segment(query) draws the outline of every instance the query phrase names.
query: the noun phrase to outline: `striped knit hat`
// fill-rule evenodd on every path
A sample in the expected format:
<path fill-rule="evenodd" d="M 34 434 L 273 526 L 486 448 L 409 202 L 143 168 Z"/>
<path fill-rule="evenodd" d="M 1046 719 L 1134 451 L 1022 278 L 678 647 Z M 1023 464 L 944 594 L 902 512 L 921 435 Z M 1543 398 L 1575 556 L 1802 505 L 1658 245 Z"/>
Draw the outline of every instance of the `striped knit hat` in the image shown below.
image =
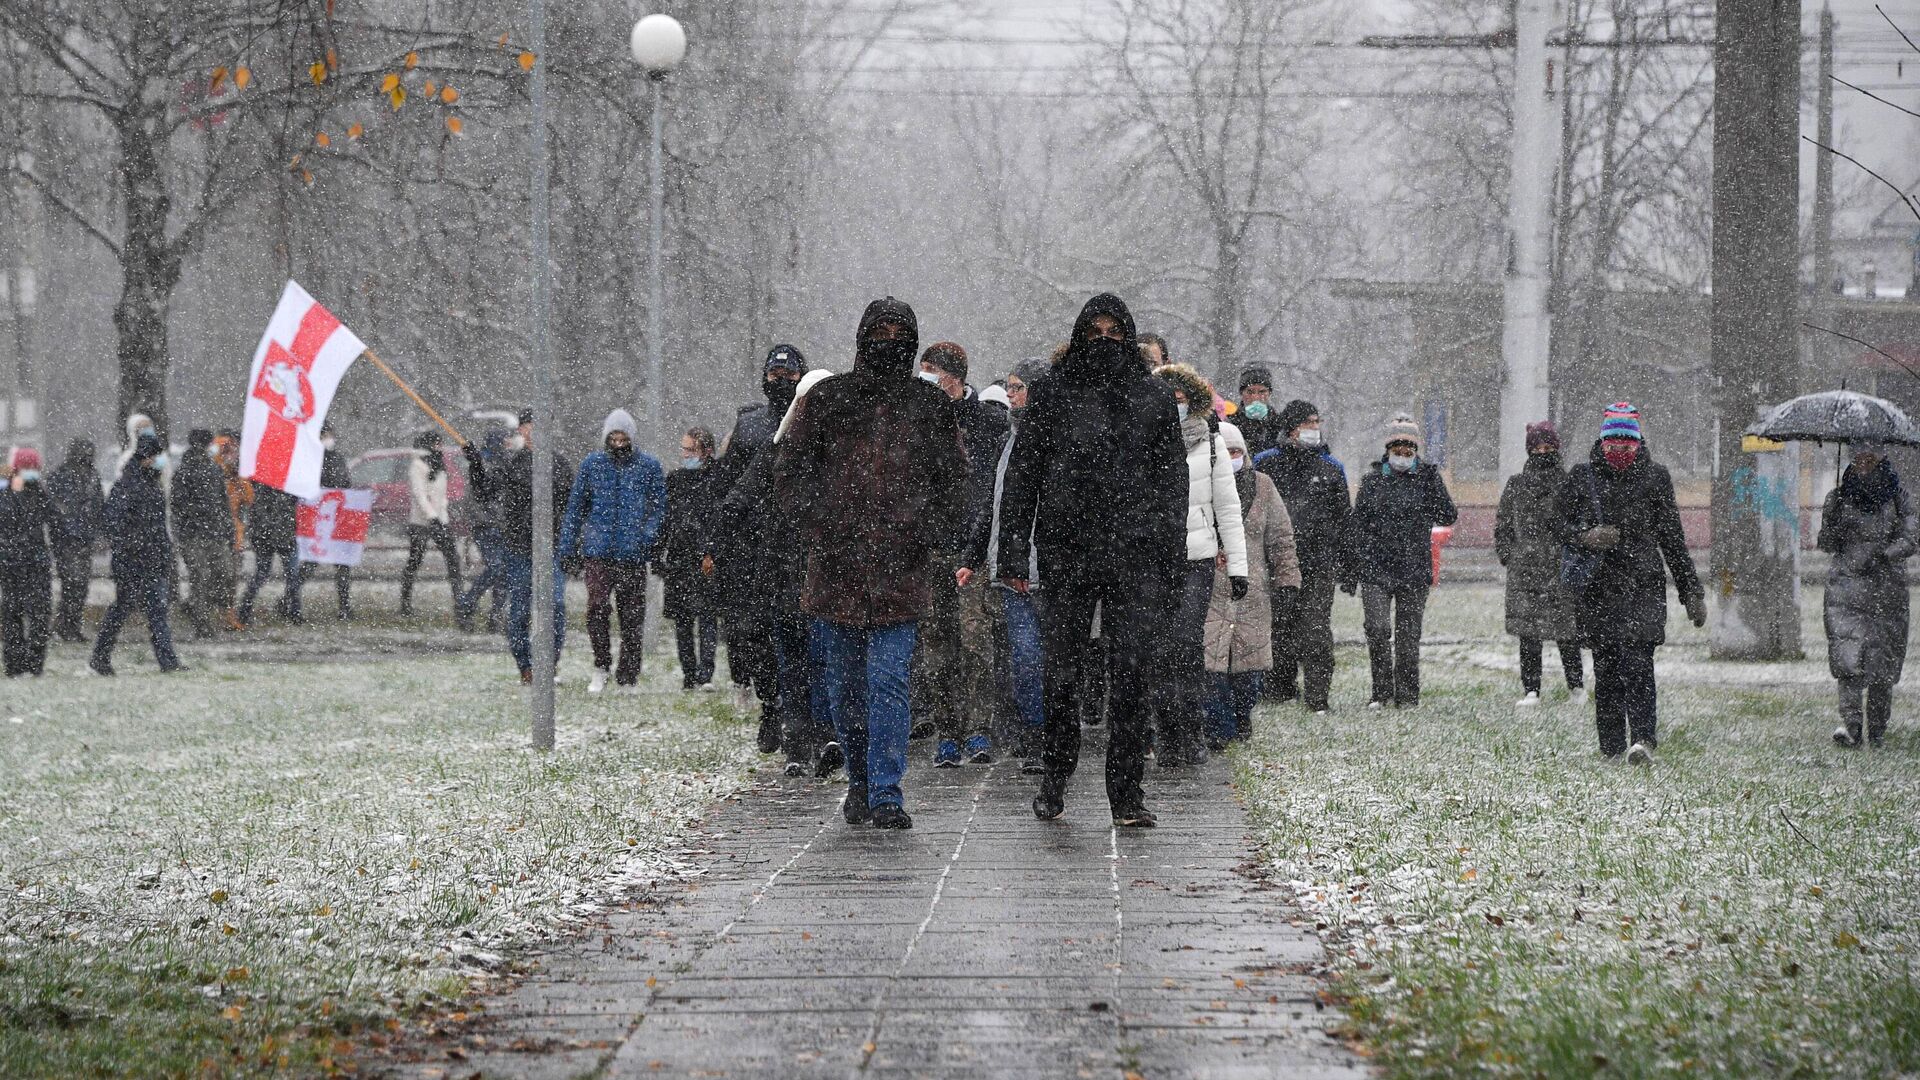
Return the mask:
<path fill-rule="evenodd" d="M 1391 418 L 1384 430 L 1384 445 L 1390 445 L 1401 442 L 1412 444 L 1417 451 L 1422 447 L 1421 428 L 1411 415 L 1400 413 Z"/>
<path fill-rule="evenodd" d="M 1644 441 L 1638 409 L 1630 403 L 1621 401 L 1608 406 L 1605 410 L 1600 435 L 1600 439 L 1619 438 L 1629 438 Z"/>

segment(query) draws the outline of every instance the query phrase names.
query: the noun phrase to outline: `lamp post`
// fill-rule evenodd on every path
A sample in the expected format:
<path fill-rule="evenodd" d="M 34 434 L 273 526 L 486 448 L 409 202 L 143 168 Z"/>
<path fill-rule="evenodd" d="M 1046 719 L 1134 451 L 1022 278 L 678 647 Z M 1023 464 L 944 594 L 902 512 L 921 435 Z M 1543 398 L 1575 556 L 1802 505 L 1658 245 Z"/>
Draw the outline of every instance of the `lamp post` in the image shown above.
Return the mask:
<path fill-rule="evenodd" d="M 657 450 L 663 438 L 661 404 L 665 389 L 662 350 L 664 293 L 662 260 L 664 197 L 662 174 L 662 137 L 663 83 L 685 58 L 687 41 L 683 26 L 674 18 L 664 14 L 651 14 L 637 21 L 630 35 L 630 49 L 635 60 L 648 75 L 652 94 L 649 238 L 650 293 L 647 316 L 648 390 L 647 416 L 650 436 Z"/>

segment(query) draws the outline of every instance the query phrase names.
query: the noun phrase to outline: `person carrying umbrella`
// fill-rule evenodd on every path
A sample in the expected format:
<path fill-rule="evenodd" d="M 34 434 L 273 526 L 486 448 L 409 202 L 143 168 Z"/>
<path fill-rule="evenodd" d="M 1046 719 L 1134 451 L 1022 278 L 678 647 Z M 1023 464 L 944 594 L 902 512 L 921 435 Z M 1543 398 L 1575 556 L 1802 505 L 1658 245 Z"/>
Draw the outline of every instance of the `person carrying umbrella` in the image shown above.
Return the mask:
<path fill-rule="evenodd" d="M 1905 563 L 1915 552 L 1920 530 L 1909 496 L 1887 457 L 1885 443 L 1859 439 L 1851 444 L 1852 460 L 1838 484 L 1825 500 L 1816 546 L 1832 556 L 1823 608 L 1830 672 L 1837 681 L 1842 725 L 1832 733 L 1835 744 L 1852 748 L 1882 745 L 1892 710 L 1892 690 L 1901 678 L 1908 636 L 1910 602 Z"/>

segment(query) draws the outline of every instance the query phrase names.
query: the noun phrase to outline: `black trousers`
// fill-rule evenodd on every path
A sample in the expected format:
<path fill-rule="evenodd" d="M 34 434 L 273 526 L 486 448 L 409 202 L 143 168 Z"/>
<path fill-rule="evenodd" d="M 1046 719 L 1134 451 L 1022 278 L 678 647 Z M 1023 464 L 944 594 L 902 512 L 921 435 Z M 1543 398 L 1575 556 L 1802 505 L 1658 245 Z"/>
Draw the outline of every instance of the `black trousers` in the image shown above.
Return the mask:
<path fill-rule="evenodd" d="M 1393 588 L 1365 584 L 1361 589 L 1365 630 L 1370 660 L 1372 687 L 1371 700 L 1405 707 L 1417 705 L 1420 693 L 1420 651 L 1425 607 L 1430 589 L 1424 585 Z"/>
<path fill-rule="evenodd" d="M 78 545 L 56 548 L 54 562 L 60 585 L 59 603 L 55 620 L 55 632 L 64 640 L 75 640 L 82 636 L 82 621 L 90 583 L 92 567 L 91 545 Z"/>
<path fill-rule="evenodd" d="M 1657 745 L 1657 691 L 1654 666 L 1654 644 L 1599 642 L 1593 644 L 1596 721 L 1601 752 L 1609 757 L 1625 753 L 1631 743 L 1643 743 L 1651 749 Z"/>
<path fill-rule="evenodd" d="M 1326 711 L 1334 669 L 1334 659 L 1331 617 L 1336 583 L 1331 575 L 1318 573 L 1304 576 L 1302 585 L 1288 601 L 1286 590 L 1277 591 L 1274 598 L 1273 625 L 1274 666 L 1269 687 L 1270 696 L 1289 699 L 1299 692 L 1298 678 L 1304 674 L 1303 703 L 1309 711 Z"/>
<path fill-rule="evenodd" d="M 52 597 L 52 567 L 44 561 L 0 567 L 0 638 L 3 642 L 4 672 L 7 677 L 42 674 L 51 634 Z"/>
<path fill-rule="evenodd" d="M 340 617 L 345 618 L 351 614 L 351 589 L 352 567 L 344 565 L 330 565 L 329 569 L 334 581 L 337 600 L 337 610 Z M 322 564 L 301 562 L 301 576 L 303 583 L 311 579 Z"/>
<path fill-rule="evenodd" d="M 1541 639 L 1523 637 L 1519 641 L 1520 674 L 1524 693 L 1541 693 L 1543 682 L 1543 643 Z M 1556 642 L 1567 686 L 1570 690 L 1579 689 L 1584 685 L 1584 673 L 1581 646 L 1576 642 Z"/>
<path fill-rule="evenodd" d="M 1160 753 L 1189 751 L 1202 738 L 1202 710 L 1210 685 L 1205 666 L 1205 626 L 1214 583 L 1214 559 L 1188 560 L 1176 606 L 1170 618 L 1162 625 L 1162 638 L 1153 652 L 1159 662 L 1153 687 L 1154 709 Z"/>
<path fill-rule="evenodd" d="M 718 620 L 715 616 L 703 614 L 675 619 L 676 642 L 679 662 L 683 672 L 683 684 L 689 687 L 711 683 L 714 673 L 716 652 L 718 641 Z"/>
<path fill-rule="evenodd" d="M 1850 677 L 1838 680 L 1839 710 L 1844 723 L 1853 739 L 1858 743 L 1863 737 L 1863 715 L 1862 702 L 1864 697 L 1865 739 L 1876 746 L 1884 740 L 1891 714 L 1894 684 L 1886 681 L 1877 681 L 1864 677 Z"/>
<path fill-rule="evenodd" d="M 737 687 L 750 687 L 764 708 L 774 704 L 778 697 L 778 663 L 773 641 L 772 620 L 766 605 L 750 602 L 738 605 L 722 619 L 722 628 L 728 652 L 727 658 L 730 681 Z"/>
<path fill-rule="evenodd" d="M 1043 757 L 1045 779 L 1062 787 L 1077 769 L 1081 746 L 1081 696 L 1088 667 L 1103 663 L 1102 652 L 1091 637 L 1097 609 L 1110 682 L 1107 721 L 1110 732 L 1105 769 L 1105 784 L 1110 804 L 1116 811 L 1138 806 L 1145 796 L 1141 785 L 1147 743 L 1147 669 L 1158 623 L 1171 615 L 1166 581 L 1134 565 L 1068 564 L 1043 566 L 1040 614 L 1044 675 L 1045 723 Z"/>
<path fill-rule="evenodd" d="M 412 613 L 412 597 L 415 581 L 429 547 L 437 548 L 444 560 L 453 603 L 457 609 L 462 590 L 461 566 L 453 537 L 447 525 L 435 522 L 428 525 L 408 527 L 408 554 L 400 585 L 400 614 L 407 615 Z"/>
<path fill-rule="evenodd" d="M 811 619 L 796 610 L 776 614 L 773 618 L 773 632 L 779 685 L 777 703 L 781 726 L 781 741 L 788 761 L 811 762 L 825 744 L 835 738 L 831 718 L 814 707 L 822 697 L 816 684 L 824 678 L 809 647 Z"/>

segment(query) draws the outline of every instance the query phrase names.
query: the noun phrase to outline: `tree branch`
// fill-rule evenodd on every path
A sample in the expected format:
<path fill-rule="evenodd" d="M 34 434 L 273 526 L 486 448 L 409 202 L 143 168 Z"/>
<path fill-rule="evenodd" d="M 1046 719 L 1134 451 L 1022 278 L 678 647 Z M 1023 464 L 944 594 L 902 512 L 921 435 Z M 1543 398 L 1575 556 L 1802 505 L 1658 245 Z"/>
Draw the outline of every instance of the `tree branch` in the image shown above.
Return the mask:
<path fill-rule="evenodd" d="M 15 166 L 10 167 L 8 171 L 29 181 L 49 203 L 53 205 L 105 246 L 117 257 L 121 256 L 123 250 L 120 243 L 31 171 Z"/>

